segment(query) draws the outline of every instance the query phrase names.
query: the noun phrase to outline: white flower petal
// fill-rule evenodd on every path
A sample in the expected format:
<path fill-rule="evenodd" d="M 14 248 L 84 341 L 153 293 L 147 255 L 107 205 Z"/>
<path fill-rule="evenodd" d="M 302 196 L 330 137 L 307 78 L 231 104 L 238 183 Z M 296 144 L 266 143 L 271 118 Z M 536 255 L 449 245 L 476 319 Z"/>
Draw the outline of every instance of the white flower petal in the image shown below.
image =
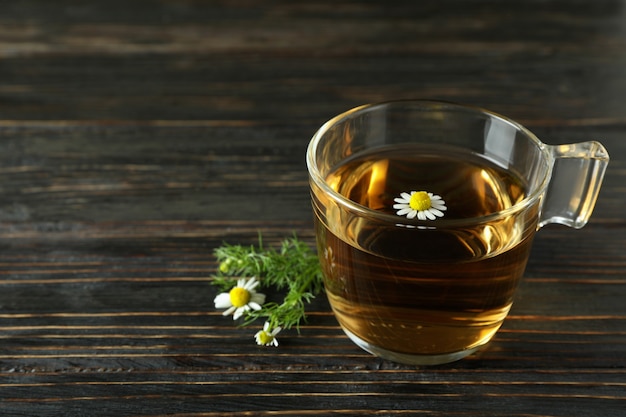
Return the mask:
<path fill-rule="evenodd" d="M 255 288 L 259 283 L 256 279 L 257 278 L 253 277 L 249 279 L 242 285 L 242 289 L 243 288 L 249 291 Z"/>
<path fill-rule="evenodd" d="M 409 202 L 412 195 L 413 194 L 416 192 L 412 191 L 411 194 L 404 192 L 401 193 L 401 197 L 408 203 Z"/>
<path fill-rule="evenodd" d="M 232 306 L 230 299 L 230 294 L 228 293 L 220 293 L 215 297 L 214 302 L 215 304 L 215 308 L 221 309 L 222 308 L 227 308 Z"/>
<path fill-rule="evenodd" d="M 397 216 L 398 215 L 402 216 L 407 214 L 415 210 L 411 209 L 412 208 L 403 208 L 397 212 Z"/>
<path fill-rule="evenodd" d="M 266 298 L 265 294 L 259 293 L 252 293 L 250 300 L 250 302 L 252 302 L 256 303 L 260 305 L 264 304 Z"/>
<path fill-rule="evenodd" d="M 409 219 L 412 219 L 416 217 L 417 214 L 419 217 L 419 212 L 415 210 L 411 210 L 407 215 L 408 220 Z"/>
<path fill-rule="evenodd" d="M 237 320 L 238 319 L 246 312 L 250 310 L 249 304 L 244 306 L 236 309 L 233 315 L 233 320 Z"/>
<path fill-rule="evenodd" d="M 234 306 L 232 306 L 226 310 L 222 313 L 223 316 L 227 316 L 234 312 L 236 309 L 236 307 Z"/>
<path fill-rule="evenodd" d="M 427 210 L 423 211 L 424 215 L 430 220 L 435 220 L 436 218 L 436 217 L 430 210 Z"/>
<path fill-rule="evenodd" d="M 258 311 L 262 309 L 261 305 L 258 304 L 258 303 L 251 301 L 246 305 L 249 307 L 254 310 Z"/>
<path fill-rule="evenodd" d="M 417 216 L 419 220 L 426 220 L 426 216 L 424 211 L 419 211 L 418 213 L 417 211 Z"/>
<path fill-rule="evenodd" d="M 438 217 L 442 217 L 444 214 L 443 212 L 437 209 L 433 208 L 429 209 L 429 212 L 433 214 Z"/>

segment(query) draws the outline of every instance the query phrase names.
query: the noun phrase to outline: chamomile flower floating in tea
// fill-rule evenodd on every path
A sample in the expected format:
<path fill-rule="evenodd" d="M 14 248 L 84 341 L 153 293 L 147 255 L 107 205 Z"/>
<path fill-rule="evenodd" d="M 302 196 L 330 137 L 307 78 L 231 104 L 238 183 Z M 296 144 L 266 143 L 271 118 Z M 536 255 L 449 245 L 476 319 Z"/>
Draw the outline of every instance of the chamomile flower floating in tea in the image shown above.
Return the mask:
<path fill-rule="evenodd" d="M 256 333 L 255 336 L 256 344 L 264 346 L 273 346 L 278 347 L 278 342 L 275 336 L 281 331 L 281 327 L 276 327 L 272 329 L 269 322 L 265 322 L 263 329 Z"/>
<path fill-rule="evenodd" d="M 236 320 L 251 309 L 256 310 L 261 310 L 261 306 L 265 301 L 265 294 L 257 293 L 255 290 L 259 283 L 255 276 L 247 280 L 244 278 L 239 279 L 236 286 L 228 292 L 218 294 L 214 300 L 215 308 L 226 308 L 222 315 L 226 316 L 233 313 L 233 320 Z"/>
<path fill-rule="evenodd" d="M 403 192 L 399 198 L 395 198 L 394 201 L 399 204 L 394 204 L 393 208 L 398 210 L 396 214 L 400 216 L 405 216 L 409 219 L 412 219 L 416 217 L 420 220 L 434 220 L 438 217 L 444 217 L 444 212 L 447 208 L 443 199 L 438 195 L 437 195 L 423 191 L 412 191 L 409 193 Z"/>

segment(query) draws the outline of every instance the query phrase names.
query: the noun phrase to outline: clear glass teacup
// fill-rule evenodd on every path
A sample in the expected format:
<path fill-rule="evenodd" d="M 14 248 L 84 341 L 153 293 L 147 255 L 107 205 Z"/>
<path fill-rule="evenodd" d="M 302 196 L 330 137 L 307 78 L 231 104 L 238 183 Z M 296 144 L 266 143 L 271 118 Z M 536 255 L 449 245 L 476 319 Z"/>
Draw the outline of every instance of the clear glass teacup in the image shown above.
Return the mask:
<path fill-rule="evenodd" d="M 499 329 L 512 306 L 515 291 L 526 265 L 535 231 L 547 223 L 559 223 L 575 228 L 584 227 L 592 213 L 609 159 L 606 149 L 597 141 L 549 147 L 520 124 L 486 110 L 442 102 L 415 100 L 360 106 L 331 119 L 316 132 L 308 147 L 307 157 L 318 250 L 324 274 L 324 283 L 329 302 L 344 332 L 361 348 L 383 358 L 407 364 L 439 364 L 461 359 L 487 343 Z"/>

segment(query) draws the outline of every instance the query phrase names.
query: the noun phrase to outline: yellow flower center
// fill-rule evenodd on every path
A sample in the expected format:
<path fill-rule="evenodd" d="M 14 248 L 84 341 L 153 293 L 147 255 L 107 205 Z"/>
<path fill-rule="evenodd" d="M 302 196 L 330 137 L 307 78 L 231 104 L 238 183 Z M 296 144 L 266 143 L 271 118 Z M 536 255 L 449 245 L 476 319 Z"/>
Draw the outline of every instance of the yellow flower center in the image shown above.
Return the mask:
<path fill-rule="evenodd" d="M 251 296 L 250 292 L 244 288 L 240 287 L 235 287 L 229 292 L 231 304 L 236 307 L 242 307 L 248 304 L 250 300 Z"/>
<path fill-rule="evenodd" d="M 410 208 L 414 210 L 421 211 L 431 208 L 431 200 L 427 193 L 423 191 L 419 191 L 412 194 L 409 203 Z"/>
<path fill-rule="evenodd" d="M 274 337 L 274 336 L 271 335 L 271 333 L 265 331 L 261 331 L 261 332 L 259 335 L 259 340 L 260 344 L 265 345 L 269 344 L 273 341 Z"/>

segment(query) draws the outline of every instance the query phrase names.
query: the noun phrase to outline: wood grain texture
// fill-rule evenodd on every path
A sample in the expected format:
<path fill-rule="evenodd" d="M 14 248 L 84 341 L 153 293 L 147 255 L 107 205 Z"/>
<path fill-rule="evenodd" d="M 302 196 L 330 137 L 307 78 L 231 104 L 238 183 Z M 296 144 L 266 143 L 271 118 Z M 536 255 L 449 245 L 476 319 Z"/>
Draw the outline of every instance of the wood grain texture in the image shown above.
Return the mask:
<path fill-rule="evenodd" d="M 517 1 L 279 2 L 117 1 L 23 0 L 3 3 L 0 24 L 0 410 L 2 416 L 328 416 L 623 416 L 626 409 L 626 115 L 626 3 L 622 1 Z M 279 349 L 256 347 L 252 328 L 242 329 L 214 309 L 215 289 L 208 284 L 217 264 L 211 251 L 223 242 L 253 244 L 260 231 L 269 246 L 295 233 L 312 245 L 314 239 L 304 156 L 308 140 L 320 124 L 337 113 L 366 102 L 417 97 L 451 100 L 488 107 L 522 122 L 549 144 L 597 139 L 607 147 L 612 158 L 592 221 L 580 231 L 549 225 L 537 234 L 528 267 L 511 314 L 493 342 L 479 353 L 453 364 L 424 368 L 393 364 L 362 352 L 342 334 L 324 297 L 315 299 L 304 327 L 281 333 Z"/>

